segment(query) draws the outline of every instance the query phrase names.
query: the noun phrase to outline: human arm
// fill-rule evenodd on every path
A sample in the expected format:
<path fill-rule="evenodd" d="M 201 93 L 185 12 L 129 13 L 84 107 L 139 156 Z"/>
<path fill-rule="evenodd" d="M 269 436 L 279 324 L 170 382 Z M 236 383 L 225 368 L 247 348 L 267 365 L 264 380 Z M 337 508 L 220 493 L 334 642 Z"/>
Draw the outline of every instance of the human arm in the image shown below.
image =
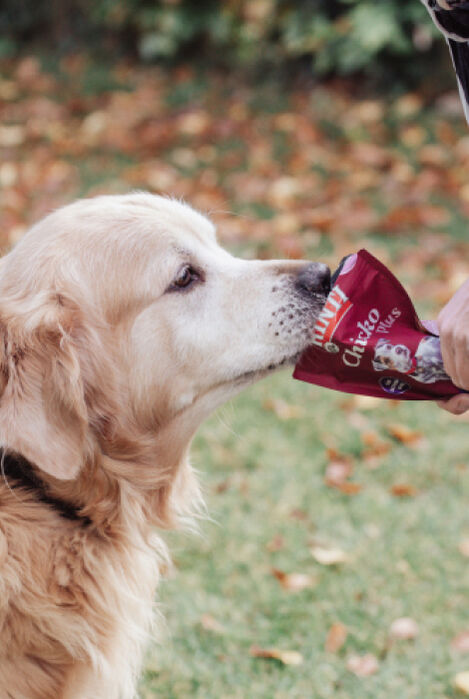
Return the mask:
<path fill-rule="evenodd" d="M 456 386 L 469 391 L 469 278 L 459 289 L 441 311 L 437 320 L 441 343 L 441 348 L 444 366 L 446 371 Z M 439 406 L 454 414 L 461 414 L 469 409 L 469 394 L 459 394 L 447 400 L 438 402 Z"/>

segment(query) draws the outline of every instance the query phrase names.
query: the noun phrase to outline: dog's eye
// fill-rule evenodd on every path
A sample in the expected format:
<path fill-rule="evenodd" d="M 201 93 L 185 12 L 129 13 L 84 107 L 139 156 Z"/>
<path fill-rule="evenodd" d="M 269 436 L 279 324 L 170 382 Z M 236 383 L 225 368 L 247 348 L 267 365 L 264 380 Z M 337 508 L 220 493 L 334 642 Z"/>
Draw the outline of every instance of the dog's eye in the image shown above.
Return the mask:
<path fill-rule="evenodd" d="M 183 289 L 189 287 L 193 282 L 198 280 L 200 277 L 196 270 L 194 270 L 191 266 L 187 265 L 181 269 L 176 278 L 172 284 L 170 288 L 174 290 L 177 289 Z"/>

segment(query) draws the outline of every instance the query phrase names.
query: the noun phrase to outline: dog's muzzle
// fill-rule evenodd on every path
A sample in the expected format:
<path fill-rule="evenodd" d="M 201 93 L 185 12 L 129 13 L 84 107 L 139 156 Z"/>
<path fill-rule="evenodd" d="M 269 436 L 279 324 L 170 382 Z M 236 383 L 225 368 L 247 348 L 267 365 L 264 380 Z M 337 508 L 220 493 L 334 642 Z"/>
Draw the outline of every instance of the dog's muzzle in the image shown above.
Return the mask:
<path fill-rule="evenodd" d="M 325 264 L 317 262 L 306 263 L 299 273 L 295 282 L 296 289 L 301 293 L 306 295 L 317 294 L 328 296 L 331 286 L 331 273 L 329 268 Z"/>

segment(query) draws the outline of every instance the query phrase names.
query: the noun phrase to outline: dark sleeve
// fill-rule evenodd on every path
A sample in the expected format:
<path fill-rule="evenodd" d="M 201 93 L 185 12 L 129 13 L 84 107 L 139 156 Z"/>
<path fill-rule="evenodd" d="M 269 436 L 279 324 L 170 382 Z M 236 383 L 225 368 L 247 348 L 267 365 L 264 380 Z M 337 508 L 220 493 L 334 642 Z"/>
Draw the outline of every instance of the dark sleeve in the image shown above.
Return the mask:
<path fill-rule="evenodd" d="M 453 34 L 461 39 L 465 39 L 469 40 L 469 2 L 465 2 L 456 9 L 452 9 L 451 11 L 439 10 L 434 10 L 435 24 L 445 33 Z"/>
<path fill-rule="evenodd" d="M 448 10 L 441 9 L 435 0 L 422 0 L 438 29 L 443 33 L 446 38 L 457 78 L 460 95 L 466 119 L 469 124 L 469 0 L 445 0 L 452 8 Z"/>
<path fill-rule="evenodd" d="M 467 105 L 469 104 L 469 44 L 455 41 L 450 39 L 448 42 L 453 62 L 460 86 L 460 89 Z"/>

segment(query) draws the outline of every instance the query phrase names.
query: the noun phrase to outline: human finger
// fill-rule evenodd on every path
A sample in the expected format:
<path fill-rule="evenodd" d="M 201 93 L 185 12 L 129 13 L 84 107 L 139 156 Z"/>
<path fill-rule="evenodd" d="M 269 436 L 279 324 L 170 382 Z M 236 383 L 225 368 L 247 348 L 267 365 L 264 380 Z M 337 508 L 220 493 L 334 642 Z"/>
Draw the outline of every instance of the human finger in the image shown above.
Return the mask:
<path fill-rule="evenodd" d="M 462 335 L 456 339 L 454 355 L 455 373 L 452 381 L 459 387 L 466 390 L 469 390 L 469 342 L 465 335 Z"/>
<path fill-rule="evenodd" d="M 448 375 L 453 381 L 457 381 L 457 376 L 458 370 L 456 362 L 456 344 L 453 325 L 449 324 L 444 319 L 443 323 L 440 318 L 441 314 L 438 318 L 438 322 L 440 334 L 440 343 L 444 369 Z"/>
<path fill-rule="evenodd" d="M 460 415 L 469 410 L 469 394 L 458 394 L 448 399 L 444 400 L 437 401 L 437 406 L 455 415 Z"/>

